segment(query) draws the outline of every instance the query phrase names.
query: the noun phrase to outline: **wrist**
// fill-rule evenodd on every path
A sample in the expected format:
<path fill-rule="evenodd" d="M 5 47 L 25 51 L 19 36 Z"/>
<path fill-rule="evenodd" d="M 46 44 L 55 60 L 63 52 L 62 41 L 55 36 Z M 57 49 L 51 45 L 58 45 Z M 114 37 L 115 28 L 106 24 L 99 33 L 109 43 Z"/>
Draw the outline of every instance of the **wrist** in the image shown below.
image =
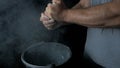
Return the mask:
<path fill-rule="evenodd" d="M 72 9 L 66 9 L 62 14 L 62 21 L 66 22 L 70 24 L 72 23 L 72 16 L 73 14 L 71 12 Z"/>
<path fill-rule="evenodd" d="M 66 22 L 67 22 L 68 15 L 69 9 L 65 9 L 60 15 L 60 20 Z"/>

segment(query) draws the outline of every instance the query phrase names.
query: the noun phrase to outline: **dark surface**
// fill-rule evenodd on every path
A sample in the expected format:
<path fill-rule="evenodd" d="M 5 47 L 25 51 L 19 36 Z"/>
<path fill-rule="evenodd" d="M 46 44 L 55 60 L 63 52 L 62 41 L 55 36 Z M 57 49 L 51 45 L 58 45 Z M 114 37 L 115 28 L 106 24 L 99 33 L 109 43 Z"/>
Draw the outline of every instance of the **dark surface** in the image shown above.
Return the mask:
<path fill-rule="evenodd" d="M 50 0 L 11 0 L 0 0 L 0 68 L 24 68 L 24 66 L 21 62 L 20 57 L 22 51 L 23 51 L 32 44 L 37 43 L 42 41 L 51 42 L 59 42 L 69 46 L 71 49 L 73 54 L 71 59 L 65 64 L 59 67 L 62 68 L 67 67 L 72 67 L 74 68 L 78 66 L 78 68 L 82 65 L 84 66 L 83 61 L 83 53 L 85 41 L 86 35 L 86 28 L 81 26 L 75 25 L 71 25 L 62 27 L 55 30 L 50 30 L 52 31 L 47 30 L 39 20 L 40 14 L 44 9 L 49 1 L 50 2 L 52 1 Z M 64 0 L 68 7 L 71 8 L 72 6 L 78 2 L 78 0 Z"/>

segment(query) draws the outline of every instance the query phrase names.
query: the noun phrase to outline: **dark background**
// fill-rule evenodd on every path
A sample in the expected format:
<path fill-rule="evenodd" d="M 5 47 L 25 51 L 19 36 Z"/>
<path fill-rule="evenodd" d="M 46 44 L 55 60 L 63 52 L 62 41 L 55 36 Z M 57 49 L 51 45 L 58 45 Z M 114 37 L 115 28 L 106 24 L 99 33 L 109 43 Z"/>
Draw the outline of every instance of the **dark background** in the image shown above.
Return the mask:
<path fill-rule="evenodd" d="M 82 26 L 74 25 L 70 25 L 64 26 L 54 30 L 47 30 L 39 20 L 40 14 L 42 12 L 43 12 L 47 4 L 48 3 L 52 1 L 50 0 L 0 0 L 0 68 L 22 68 L 25 66 L 21 63 L 20 56 L 22 51 L 23 51 L 32 44 L 34 44 L 42 41 L 49 42 L 57 42 L 65 44 L 71 48 L 73 54 L 71 59 L 65 64 L 59 67 L 66 67 L 68 68 L 69 66 L 74 68 L 78 66 L 78 68 L 84 65 L 83 60 L 83 54 L 84 46 L 86 38 L 86 30 L 88 29 Z M 76 4 L 79 0 L 64 0 L 68 7 L 70 8 Z"/>

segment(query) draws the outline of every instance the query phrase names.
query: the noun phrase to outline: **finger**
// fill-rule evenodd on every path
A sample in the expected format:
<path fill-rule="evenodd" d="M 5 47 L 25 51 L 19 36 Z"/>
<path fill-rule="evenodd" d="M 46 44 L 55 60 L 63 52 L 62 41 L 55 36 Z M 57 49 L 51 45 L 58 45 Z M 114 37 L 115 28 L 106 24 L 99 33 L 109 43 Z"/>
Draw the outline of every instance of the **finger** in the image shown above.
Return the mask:
<path fill-rule="evenodd" d="M 42 13 L 41 12 L 40 21 L 43 21 L 44 14 Z"/>
<path fill-rule="evenodd" d="M 49 20 L 51 21 L 45 21 L 43 22 L 44 26 L 48 29 L 50 29 L 54 28 L 55 24 L 53 20 Z"/>
<path fill-rule="evenodd" d="M 48 3 L 47 7 L 50 8 L 51 8 L 53 4 L 52 3 Z"/>
<path fill-rule="evenodd" d="M 50 30 L 54 28 L 55 24 L 52 24 L 48 25 L 44 25 L 46 28 Z"/>
<path fill-rule="evenodd" d="M 52 18 L 51 14 L 52 10 L 51 11 L 52 5 L 53 4 L 48 4 L 47 8 L 46 6 L 45 15 L 46 15 L 50 18 Z"/>
<path fill-rule="evenodd" d="M 51 16 L 48 10 L 48 7 L 47 7 L 44 13 L 48 18 L 51 18 Z"/>
<path fill-rule="evenodd" d="M 50 19 L 43 13 L 41 13 L 40 21 L 46 21 Z"/>
<path fill-rule="evenodd" d="M 47 21 L 43 21 L 43 24 L 46 25 L 55 24 L 54 20 L 51 20 Z"/>
<path fill-rule="evenodd" d="M 62 0 L 52 0 L 52 4 L 56 4 L 54 5 L 58 4 L 61 4 L 62 2 Z"/>
<path fill-rule="evenodd" d="M 54 27 L 54 25 L 46 25 L 45 27 L 50 30 L 52 30 Z"/>
<path fill-rule="evenodd" d="M 46 27 L 52 27 L 56 24 L 46 24 L 48 25 L 43 25 Z"/>

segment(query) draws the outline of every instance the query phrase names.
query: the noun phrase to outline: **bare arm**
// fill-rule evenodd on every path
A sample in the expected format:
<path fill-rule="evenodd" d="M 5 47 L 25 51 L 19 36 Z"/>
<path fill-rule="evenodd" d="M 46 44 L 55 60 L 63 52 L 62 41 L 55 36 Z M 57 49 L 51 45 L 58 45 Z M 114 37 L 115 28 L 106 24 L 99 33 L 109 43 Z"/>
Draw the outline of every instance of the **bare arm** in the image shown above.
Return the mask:
<path fill-rule="evenodd" d="M 114 23 L 114 27 L 115 25 L 114 21 L 116 21 L 116 27 L 119 23 L 120 24 L 119 20 L 120 18 L 118 17 L 120 14 L 120 7 L 119 9 L 120 4 L 119 6 L 120 1 L 119 0 L 116 0 L 112 1 L 112 2 L 97 6 L 84 9 L 73 9 L 67 10 L 64 17 L 64 21 L 69 22 L 74 22 L 74 23 L 89 27 L 105 27 L 109 25 L 110 26 L 112 26 Z M 108 23 L 105 22 L 110 22 L 111 24 L 111 25 Z"/>
<path fill-rule="evenodd" d="M 51 29 L 61 26 L 65 25 L 69 25 L 69 23 L 64 23 L 66 22 L 62 23 L 64 22 L 58 22 L 60 21 L 56 22 L 52 19 L 50 19 L 51 17 L 49 13 L 48 15 L 49 11 L 48 12 L 47 7 L 45 11 L 45 12 L 41 14 L 40 21 L 42 21 L 42 22 L 47 29 Z M 84 8 L 88 7 L 89 3 L 88 5 L 89 1 L 90 0 L 81 0 L 77 3 L 79 4 L 77 4 L 71 9 L 75 9 Z M 52 0 L 52 4 L 55 4 L 59 2 L 59 0 Z M 60 1 L 62 5 L 62 7 L 67 8 L 63 2 L 62 0 L 60 0 Z M 49 5 L 49 4 L 48 3 L 48 5 Z M 50 18 L 49 19 L 49 17 L 50 17 Z"/>
<path fill-rule="evenodd" d="M 115 16 L 117 17 L 109 18 L 111 19 L 102 20 L 98 22 L 93 22 L 96 23 L 101 23 L 99 24 L 98 24 L 94 25 L 96 24 L 92 25 L 88 26 L 89 25 L 85 25 L 83 26 L 92 27 L 98 27 L 103 28 L 101 27 L 108 28 L 112 28 L 110 27 L 114 28 L 115 26 L 115 28 L 120 27 L 120 16 Z"/>

